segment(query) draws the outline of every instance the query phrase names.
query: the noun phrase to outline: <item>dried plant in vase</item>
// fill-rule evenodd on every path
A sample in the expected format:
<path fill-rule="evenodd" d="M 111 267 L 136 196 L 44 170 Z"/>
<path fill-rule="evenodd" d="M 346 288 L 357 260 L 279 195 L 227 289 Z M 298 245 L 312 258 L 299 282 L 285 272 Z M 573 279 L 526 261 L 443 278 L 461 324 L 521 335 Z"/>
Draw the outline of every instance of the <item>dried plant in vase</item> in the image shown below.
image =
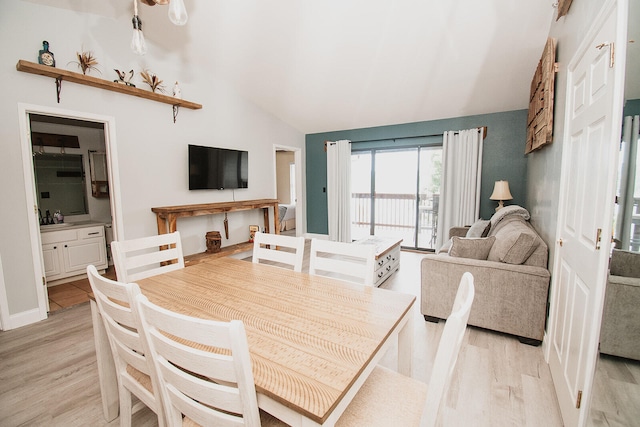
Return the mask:
<path fill-rule="evenodd" d="M 163 93 L 165 92 L 165 87 L 164 89 L 163 81 L 158 78 L 158 76 L 144 69 L 140 74 L 144 82 L 150 86 L 152 92 L 156 93 L 156 90 Z"/>
<path fill-rule="evenodd" d="M 78 51 L 77 54 L 78 61 L 74 63 L 81 69 L 83 74 L 86 75 L 87 71 L 95 70 L 101 73 L 97 67 L 98 63 L 97 59 L 94 57 L 92 52 L 88 51 L 84 51 L 80 53 Z"/>

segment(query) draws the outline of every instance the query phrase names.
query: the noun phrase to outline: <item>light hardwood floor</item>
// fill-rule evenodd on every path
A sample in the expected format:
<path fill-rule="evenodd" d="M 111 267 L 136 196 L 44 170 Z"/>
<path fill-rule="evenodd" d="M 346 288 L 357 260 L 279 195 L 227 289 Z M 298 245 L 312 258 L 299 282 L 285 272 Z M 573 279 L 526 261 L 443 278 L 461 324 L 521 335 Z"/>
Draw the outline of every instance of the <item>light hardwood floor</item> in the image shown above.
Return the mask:
<path fill-rule="evenodd" d="M 107 424 L 102 414 L 89 305 L 83 304 L 55 312 L 45 321 L 15 330 L 0 332 L 0 426 L 89 426 L 119 425 L 119 419 Z M 470 327 L 467 331 L 444 413 L 444 426 L 562 426 L 548 366 L 544 361 L 541 348 L 522 344 L 514 337 Z M 400 270 L 380 287 L 413 294 L 418 297 L 414 311 L 413 377 L 428 383 L 436 347 L 444 325 L 425 322 L 419 311 L 420 279 L 419 265 L 422 254 L 402 251 Z M 156 416 L 146 408 L 134 416 L 133 426 L 153 426 L 157 424 Z M 393 368 L 395 361 L 393 348 L 380 363 Z M 309 267 L 307 258 L 304 269 Z"/>

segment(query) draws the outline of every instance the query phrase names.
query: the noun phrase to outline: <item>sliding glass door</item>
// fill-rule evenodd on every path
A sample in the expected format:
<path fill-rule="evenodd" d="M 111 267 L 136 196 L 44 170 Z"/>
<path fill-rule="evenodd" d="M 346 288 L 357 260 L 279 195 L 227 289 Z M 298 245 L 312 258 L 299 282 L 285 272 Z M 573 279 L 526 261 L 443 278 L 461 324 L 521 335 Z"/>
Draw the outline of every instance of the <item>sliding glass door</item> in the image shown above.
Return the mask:
<path fill-rule="evenodd" d="M 403 239 L 402 246 L 417 249 L 432 249 L 435 244 L 435 233 L 437 222 L 438 194 L 439 189 L 441 165 L 441 147 L 415 147 L 396 149 L 372 149 L 352 152 L 352 238 L 357 239 L 370 235 Z"/>

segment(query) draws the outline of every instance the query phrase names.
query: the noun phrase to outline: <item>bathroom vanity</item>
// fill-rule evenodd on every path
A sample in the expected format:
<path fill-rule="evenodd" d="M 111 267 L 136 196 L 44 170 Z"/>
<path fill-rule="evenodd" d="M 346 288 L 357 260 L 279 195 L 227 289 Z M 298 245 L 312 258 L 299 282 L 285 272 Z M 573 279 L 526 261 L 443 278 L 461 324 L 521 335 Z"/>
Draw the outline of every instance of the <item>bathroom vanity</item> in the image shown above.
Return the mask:
<path fill-rule="evenodd" d="M 92 263 L 102 274 L 108 265 L 106 249 L 105 228 L 103 223 L 89 222 L 81 222 L 79 223 L 65 223 L 40 226 L 45 274 L 48 286 L 70 281 L 69 278 L 86 274 L 86 267 Z"/>

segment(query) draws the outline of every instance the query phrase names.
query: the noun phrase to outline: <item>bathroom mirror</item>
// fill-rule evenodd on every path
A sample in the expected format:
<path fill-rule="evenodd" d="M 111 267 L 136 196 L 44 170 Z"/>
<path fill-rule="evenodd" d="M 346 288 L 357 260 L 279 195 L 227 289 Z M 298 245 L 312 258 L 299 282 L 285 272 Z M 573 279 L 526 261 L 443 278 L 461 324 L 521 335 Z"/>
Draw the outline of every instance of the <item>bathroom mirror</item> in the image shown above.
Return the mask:
<path fill-rule="evenodd" d="M 97 151 L 89 151 L 89 158 L 91 182 L 92 196 L 98 198 L 109 198 L 109 190 L 106 157 L 106 153 Z"/>
<path fill-rule="evenodd" d="M 34 168 L 38 206 L 42 216 L 46 217 L 46 211 L 49 211 L 51 216 L 58 210 L 65 216 L 82 215 L 88 213 L 84 170 L 83 163 L 83 156 L 78 154 L 52 154 L 45 153 L 34 155 Z"/>

